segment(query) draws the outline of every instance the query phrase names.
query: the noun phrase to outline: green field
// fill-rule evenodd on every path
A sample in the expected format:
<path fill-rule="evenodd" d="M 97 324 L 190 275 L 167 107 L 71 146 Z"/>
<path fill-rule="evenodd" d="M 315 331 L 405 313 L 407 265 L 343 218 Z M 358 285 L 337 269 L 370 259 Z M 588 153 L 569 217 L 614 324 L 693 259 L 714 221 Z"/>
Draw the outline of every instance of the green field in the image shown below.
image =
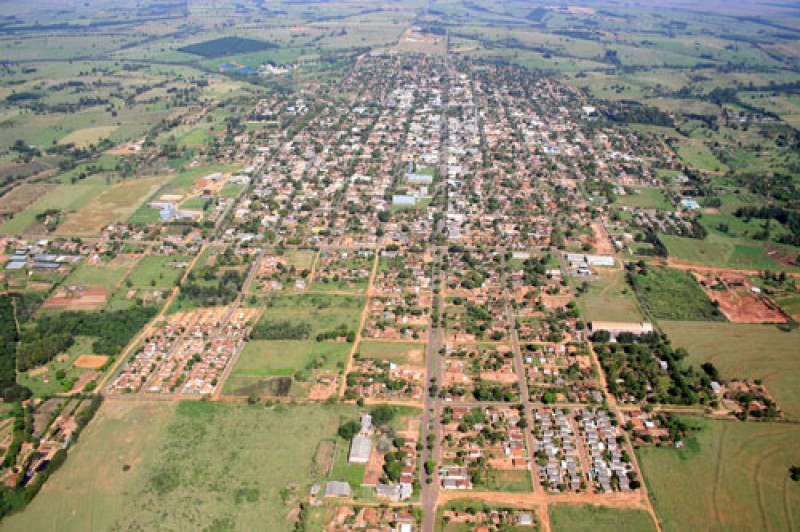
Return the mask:
<path fill-rule="evenodd" d="M 63 285 L 70 286 L 74 285 L 86 287 L 95 287 L 113 289 L 117 287 L 122 281 L 127 273 L 127 268 L 123 266 L 104 264 L 95 265 L 81 264 L 65 279 Z"/>
<path fill-rule="evenodd" d="M 140 260 L 131 273 L 125 284 L 129 283 L 132 288 L 145 288 L 168 289 L 173 287 L 185 272 L 185 268 L 175 268 L 168 266 L 172 263 L 191 262 L 192 257 L 172 256 L 144 256 Z"/>
<path fill-rule="evenodd" d="M 800 380 L 800 329 L 785 333 L 772 325 L 763 325 L 662 321 L 661 325 L 672 340 L 674 346 L 689 349 L 690 361 L 698 365 L 709 360 L 718 368 L 724 378 L 741 378 L 762 379 L 786 416 L 800 420 L 800 388 L 797 384 Z"/>
<path fill-rule="evenodd" d="M 555 504 L 548 506 L 551 528 L 552 532 L 638 532 L 655 531 L 656 527 L 648 513 L 642 510 L 620 509 L 589 505 L 577 505 Z"/>
<path fill-rule="evenodd" d="M 17 379 L 19 384 L 29 387 L 36 396 L 51 395 L 68 391 L 72 388 L 73 383 L 81 374 L 88 370 L 75 367 L 74 362 L 81 354 L 94 354 L 92 347 L 95 338 L 87 337 L 76 337 L 74 345 L 66 351 L 67 359 L 61 362 L 57 357 L 38 369 L 47 368 L 46 372 L 33 376 L 30 371 L 19 373 Z M 64 379 L 60 380 L 55 377 L 58 370 L 62 370 L 66 373 Z"/>
<path fill-rule="evenodd" d="M 4 521 L 4 530 L 74 531 L 97 530 L 293 530 L 295 524 L 284 520 L 292 506 L 284 506 L 281 491 L 296 486 L 297 498 L 306 496 L 311 482 L 325 480 L 312 472 L 312 464 L 319 440 L 334 437 L 341 418 L 356 418 L 354 408 L 338 406 L 280 406 L 268 409 L 263 406 L 237 405 L 203 402 L 143 402 L 109 401 L 82 435 L 81 440 L 63 468 L 54 475 L 26 511 Z"/>
<path fill-rule="evenodd" d="M 624 272 L 620 270 L 609 270 L 603 269 L 599 271 L 599 278 L 595 281 L 590 282 L 586 293 L 582 294 L 578 299 L 579 308 L 587 321 L 605 321 L 642 322 L 642 315 L 632 288 L 625 283 Z"/>
<path fill-rule="evenodd" d="M 406 364 L 410 363 L 414 365 L 423 366 L 425 358 L 426 348 L 426 344 L 405 342 L 384 342 L 367 340 L 359 342 L 358 353 L 364 358 L 372 358 L 380 360 L 387 360 L 399 364 Z M 414 356 L 408 356 L 410 352 Z"/>
<path fill-rule="evenodd" d="M 258 383 L 261 379 L 269 377 L 291 377 L 310 372 L 311 368 L 322 370 L 340 370 L 344 368 L 352 344 L 344 343 L 305 341 L 274 341 L 254 340 L 246 343 L 244 349 L 225 384 L 224 390 L 225 394 L 237 394 L 238 390 Z M 308 378 L 308 374 L 301 378 Z"/>
<path fill-rule="evenodd" d="M 724 317 L 719 310 L 714 307 L 695 279 L 688 273 L 683 271 L 660 267 L 648 267 L 645 272 L 633 274 L 635 291 L 645 312 L 655 318 L 660 319 L 687 320 L 701 320 L 722 321 Z"/>
<path fill-rule="evenodd" d="M 684 449 L 646 447 L 638 450 L 639 460 L 658 516 L 665 532 L 691 530 L 797 530 L 800 516 L 800 483 L 789 480 L 789 467 L 800 463 L 800 448 L 796 444 L 800 435 L 800 427 L 793 424 L 763 423 L 744 423 L 732 421 L 689 420 L 702 426 L 696 441 L 689 441 Z"/>
<path fill-rule="evenodd" d="M 666 235 L 658 235 L 667 248 L 670 257 L 684 262 L 706 266 L 764 270 L 789 271 L 798 271 L 797 267 L 787 266 L 777 262 L 770 257 L 761 245 L 744 240 L 722 236 L 711 232 L 706 239 L 702 240 Z M 794 250 L 787 250 L 790 254 Z"/>
<path fill-rule="evenodd" d="M 649 209 L 657 209 L 669 211 L 674 211 L 675 207 L 671 204 L 661 190 L 653 188 L 639 188 L 634 190 L 633 194 L 618 196 L 615 201 L 616 205 Z"/>

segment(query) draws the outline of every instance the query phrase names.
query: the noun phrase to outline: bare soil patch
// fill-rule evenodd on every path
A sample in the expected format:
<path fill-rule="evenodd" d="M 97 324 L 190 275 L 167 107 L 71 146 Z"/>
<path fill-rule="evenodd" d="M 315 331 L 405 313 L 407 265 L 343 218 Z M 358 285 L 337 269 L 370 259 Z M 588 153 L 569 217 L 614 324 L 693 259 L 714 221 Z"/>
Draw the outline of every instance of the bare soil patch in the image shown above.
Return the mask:
<path fill-rule="evenodd" d="M 98 369 L 102 367 L 107 361 L 109 357 L 102 355 L 95 355 L 85 354 L 79 356 L 74 363 L 74 366 L 79 368 L 94 369 Z"/>
<path fill-rule="evenodd" d="M 81 288 L 74 290 L 70 290 L 66 288 L 60 288 L 43 304 L 43 308 L 64 307 L 69 310 L 96 310 L 104 306 L 111 291 L 103 288 Z"/>
<path fill-rule="evenodd" d="M 752 286 L 743 275 L 727 273 L 720 273 L 714 276 L 707 277 L 694 273 L 703 289 L 710 299 L 717 304 L 720 310 L 732 323 L 787 323 L 789 319 L 778 306 L 762 294 L 754 292 Z"/>

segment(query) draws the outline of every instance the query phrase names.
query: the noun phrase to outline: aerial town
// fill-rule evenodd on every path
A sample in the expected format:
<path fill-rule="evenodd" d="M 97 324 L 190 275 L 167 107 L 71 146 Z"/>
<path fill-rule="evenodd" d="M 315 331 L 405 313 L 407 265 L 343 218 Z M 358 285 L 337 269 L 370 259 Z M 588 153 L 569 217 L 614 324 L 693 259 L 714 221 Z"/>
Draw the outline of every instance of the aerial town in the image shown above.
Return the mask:
<path fill-rule="evenodd" d="M 692 526 L 736 530 L 792 528 L 792 511 L 766 516 L 762 498 L 756 502 L 765 519 L 754 528 L 718 507 L 736 477 L 721 462 L 758 460 L 742 450 L 759 438 L 796 438 L 797 302 L 799 268 L 789 241 L 796 211 L 765 212 L 735 187 L 733 174 L 693 168 L 673 137 L 660 137 L 667 126 L 631 127 L 641 114 L 658 121 L 668 113 L 598 97 L 585 87 L 510 61 L 476 60 L 465 37 L 427 13 L 401 32 L 396 45 L 365 48 L 335 76 L 319 73 L 289 88 L 280 84 L 321 66 L 325 59 L 254 65 L 229 53 L 207 58 L 212 81 L 185 77 L 130 96 L 187 101 L 136 137 L 104 142 L 97 158 L 54 175 L 11 187 L 0 198 L 2 261 L 0 384 L 1 514 L 9 530 L 132 530 L 167 529 L 421 532 L 527 530 L 682 530 L 678 516 L 695 475 L 707 522 L 693 516 Z M 783 441 L 764 453 L 764 471 L 788 508 L 797 508 L 800 457 Z M 63 200 L 30 217 L 27 209 L 48 201 L 32 197 L 19 212 L 1 210 L 20 195 L 15 187 L 65 188 Z M 723 127 L 763 127 L 774 124 L 743 104 Z M 721 260 L 723 234 L 742 229 L 754 241 L 783 240 L 752 253 L 743 235 Z M 761 495 L 760 463 L 744 483 Z M 250 76 L 271 84 L 268 90 L 241 90 Z M 203 54 L 201 42 L 175 50 L 175 54 Z M 304 38 L 314 28 L 296 24 L 291 37 Z M 688 139 L 692 124 L 668 116 Z"/>

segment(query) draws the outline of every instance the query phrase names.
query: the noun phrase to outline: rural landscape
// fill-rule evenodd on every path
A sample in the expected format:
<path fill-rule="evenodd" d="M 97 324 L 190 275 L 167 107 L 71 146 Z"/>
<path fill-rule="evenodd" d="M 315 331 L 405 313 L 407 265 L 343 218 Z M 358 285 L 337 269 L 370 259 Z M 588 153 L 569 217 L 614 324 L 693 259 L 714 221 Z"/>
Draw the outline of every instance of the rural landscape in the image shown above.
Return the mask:
<path fill-rule="evenodd" d="M 686 0 L 547 2 L 536 0 L 43 0 L 0 2 L 0 530 L 66 532 L 147 530 L 385 532 L 759 531 L 800 530 L 800 13 L 793 2 Z"/>

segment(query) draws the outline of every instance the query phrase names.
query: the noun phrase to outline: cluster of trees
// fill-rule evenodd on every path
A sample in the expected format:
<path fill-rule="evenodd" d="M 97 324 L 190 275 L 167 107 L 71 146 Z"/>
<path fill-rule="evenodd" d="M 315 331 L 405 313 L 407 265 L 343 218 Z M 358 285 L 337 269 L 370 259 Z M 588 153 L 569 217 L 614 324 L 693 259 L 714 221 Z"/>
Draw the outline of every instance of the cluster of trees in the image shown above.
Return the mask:
<path fill-rule="evenodd" d="M 507 402 L 514 401 L 515 395 L 512 390 L 499 385 L 488 384 L 481 382 L 475 388 L 472 392 L 475 399 L 479 401 L 485 401 L 498 402 L 502 401 Z"/>
<path fill-rule="evenodd" d="M 14 487 L 0 486 L 0 518 L 10 514 L 23 510 L 38 493 L 41 488 L 51 475 L 62 466 L 66 459 L 67 449 L 59 449 L 44 469 L 38 473 L 33 481 L 23 486 L 19 485 Z M 102 404 L 103 398 L 99 395 L 93 395 L 89 398 L 84 397 L 79 400 L 89 402 L 79 412 L 76 416 L 76 428 L 72 435 L 72 444 L 76 442 L 80 433 L 94 416 Z"/>
<path fill-rule="evenodd" d="M 778 238 L 779 242 L 796 246 L 800 246 L 800 212 L 794 211 L 790 211 L 778 206 L 763 206 L 759 207 L 751 206 L 745 206 L 737 209 L 734 213 L 736 217 L 741 218 L 748 222 L 751 219 L 774 220 L 788 228 L 792 234 L 784 235 Z"/>
<path fill-rule="evenodd" d="M 607 118 L 613 122 L 627 124 L 634 123 L 670 127 L 674 125 L 671 117 L 666 113 L 654 107 L 642 105 L 629 105 L 615 109 L 610 109 L 607 113 Z"/>
<path fill-rule="evenodd" d="M 262 320 L 254 326 L 251 335 L 251 339 L 262 340 L 305 340 L 309 338 L 312 328 L 309 322 L 300 322 L 296 323 L 288 320 L 274 321 Z"/>
<path fill-rule="evenodd" d="M 322 332 L 316 335 L 316 342 L 322 342 L 328 340 L 332 340 L 343 337 L 348 342 L 352 344 L 355 340 L 356 333 L 348 328 L 346 324 L 342 324 L 333 330 Z"/>
<path fill-rule="evenodd" d="M 640 343 L 621 343 L 600 345 L 597 349 L 603 369 L 609 377 L 608 382 L 609 391 L 622 400 L 628 400 L 630 396 L 643 403 L 675 404 L 690 405 L 707 402 L 709 398 L 711 379 L 707 373 L 684 365 L 683 361 L 689 354 L 684 348 L 674 349 L 662 339 L 662 341 L 650 344 Z"/>
<path fill-rule="evenodd" d="M 218 280 L 215 284 L 210 285 L 198 283 L 191 272 L 186 283 L 181 287 L 180 294 L 180 299 L 194 301 L 202 305 L 215 306 L 220 306 L 228 304 L 235 300 L 240 291 L 245 279 L 245 275 L 236 270 L 227 270 L 217 279 L 216 273 L 212 271 L 206 273 L 203 278 L 207 281 Z"/>
<path fill-rule="evenodd" d="M 18 338 L 13 302 L 10 296 L 3 294 L 0 298 L 0 395 L 4 402 L 12 402 L 29 398 L 32 392 L 26 387 L 17 384 L 16 377 L 17 342 Z"/>
<path fill-rule="evenodd" d="M 134 307 L 129 309 L 110 312 L 95 312 L 67 311 L 56 315 L 43 317 L 37 321 L 34 327 L 22 333 L 17 354 L 17 365 L 20 370 L 26 370 L 48 362 L 57 355 L 73 345 L 75 336 L 97 337 L 92 346 L 94 352 L 115 356 L 128 344 L 133 337 L 157 312 L 153 307 Z"/>

